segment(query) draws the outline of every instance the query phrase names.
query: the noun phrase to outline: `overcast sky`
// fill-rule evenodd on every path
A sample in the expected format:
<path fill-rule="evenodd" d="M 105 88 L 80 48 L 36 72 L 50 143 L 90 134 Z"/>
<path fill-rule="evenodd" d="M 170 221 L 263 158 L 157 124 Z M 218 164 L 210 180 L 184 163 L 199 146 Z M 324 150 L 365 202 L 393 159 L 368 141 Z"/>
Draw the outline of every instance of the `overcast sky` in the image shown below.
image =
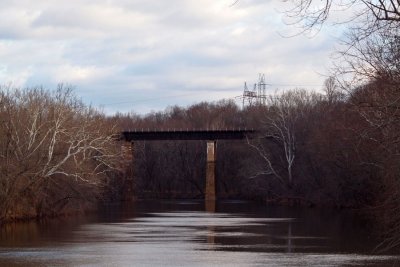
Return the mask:
<path fill-rule="evenodd" d="M 41 85 L 51 89 L 61 82 L 74 85 L 76 94 L 89 104 L 102 107 L 108 113 L 133 111 L 140 113 L 163 109 L 174 104 L 186 106 L 201 101 L 211 101 L 238 96 L 242 93 L 244 80 L 251 84 L 257 82 L 258 73 L 265 73 L 270 90 L 305 87 L 317 90 L 321 88 L 330 64 L 330 56 L 341 33 L 327 27 L 312 39 L 302 36 L 285 38 L 281 35 L 290 35 L 294 28 L 284 24 L 282 12 L 287 5 L 277 0 L 241 0 L 231 7 L 234 0 L 170 0 L 166 1 L 146 0 L 0 0 L 0 83 L 23 87 Z"/>

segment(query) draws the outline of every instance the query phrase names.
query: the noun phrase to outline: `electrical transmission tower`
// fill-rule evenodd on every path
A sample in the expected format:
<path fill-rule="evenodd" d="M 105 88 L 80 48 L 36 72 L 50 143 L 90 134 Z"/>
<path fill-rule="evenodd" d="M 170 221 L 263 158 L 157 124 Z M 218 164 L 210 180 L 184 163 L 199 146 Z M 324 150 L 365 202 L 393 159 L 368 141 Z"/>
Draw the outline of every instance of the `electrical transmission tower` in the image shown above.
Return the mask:
<path fill-rule="evenodd" d="M 245 105 L 249 106 L 258 105 L 266 105 L 266 97 L 267 99 L 266 90 L 266 86 L 268 85 L 265 81 L 265 74 L 260 73 L 258 83 L 255 83 L 253 89 L 249 90 L 245 81 L 244 85 L 244 89 L 243 94 L 240 98 L 242 98 L 242 106 L 244 109 Z"/>

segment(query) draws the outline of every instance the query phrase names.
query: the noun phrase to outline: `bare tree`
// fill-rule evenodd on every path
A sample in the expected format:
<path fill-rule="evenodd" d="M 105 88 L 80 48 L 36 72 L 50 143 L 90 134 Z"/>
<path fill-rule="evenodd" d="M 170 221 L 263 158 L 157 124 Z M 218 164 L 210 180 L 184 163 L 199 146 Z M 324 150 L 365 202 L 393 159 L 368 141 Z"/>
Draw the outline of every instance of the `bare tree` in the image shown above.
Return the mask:
<path fill-rule="evenodd" d="M 278 95 L 270 96 L 267 100 L 267 107 L 264 120 L 262 125 L 263 129 L 262 142 L 258 141 L 258 144 L 250 143 L 251 146 L 257 150 L 266 164 L 266 168 L 258 174 L 268 175 L 272 175 L 290 187 L 293 182 L 293 168 L 297 152 L 296 149 L 298 136 L 301 132 L 301 124 L 303 119 L 312 108 L 315 103 L 316 94 L 307 92 L 306 90 L 291 90 Z M 286 170 L 286 179 L 274 165 L 272 156 L 274 147 L 267 143 L 272 142 L 282 148 L 284 163 Z"/>
<path fill-rule="evenodd" d="M 337 81 L 337 78 L 333 76 L 331 76 L 325 80 L 323 90 L 325 94 L 326 99 L 330 105 L 331 105 L 337 102 L 338 101 L 343 100 L 345 95 L 344 94 L 341 89 Z"/>
<path fill-rule="evenodd" d="M 109 173 L 120 169 L 120 152 L 114 143 L 115 137 L 113 126 L 109 125 L 102 114 L 92 108 L 87 107 L 73 96 L 71 88 L 61 85 L 53 93 L 40 88 L 22 90 L 11 88 L 3 88 L 0 95 L 1 111 L 3 122 L 0 128 L 1 141 L 0 148 L 0 157 L 5 160 L 0 163 L 2 171 L 1 183 L 2 211 L 1 218 L 42 215 L 56 207 L 55 203 L 66 205 L 71 198 L 88 198 L 90 190 L 82 192 L 79 187 L 97 189 L 104 185 L 104 178 Z M 31 204 L 32 210 L 27 213 L 23 206 L 24 202 Z"/>
<path fill-rule="evenodd" d="M 320 2 L 313 0 L 289 0 L 291 7 L 287 9 L 285 13 L 290 20 L 290 23 L 301 25 L 303 29 L 303 32 L 309 32 L 320 29 L 332 14 L 340 12 L 345 15 L 342 20 L 337 20 L 333 23 L 344 23 L 356 25 L 359 31 L 361 37 L 366 37 L 375 31 L 384 28 L 397 28 L 400 22 L 400 5 L 398 1 L 387 0 L 377 1 L 369 0 L 365 1 L 361 0 L 347 0 L 343 1 L 333 0 L 327 0 Z M 353 14 L 349 16 L 345 14 L 350 12 Z"/>

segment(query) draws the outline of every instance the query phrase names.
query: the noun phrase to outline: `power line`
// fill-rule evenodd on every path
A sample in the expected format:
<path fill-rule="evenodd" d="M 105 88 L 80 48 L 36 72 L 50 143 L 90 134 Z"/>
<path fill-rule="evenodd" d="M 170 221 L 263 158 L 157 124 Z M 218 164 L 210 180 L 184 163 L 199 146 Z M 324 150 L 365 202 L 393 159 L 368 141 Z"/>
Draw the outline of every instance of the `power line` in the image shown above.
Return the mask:
<path fill-rule="evenodd" d="M 321 87 L 324 85 L 320 84 L 269 84 L 267 85 L 274 86 L 286 86 L 301 87 Z"/>
<path fill-rule="evenodd" d="M 200 95 L 200 93 L 194 93 L 190 94 L 186 94 L 172 95 L 160 97 L 149 98 L 138 100 L 130 101 L 116 102 L 107 104 L 103 104 L 101 105 L 108 106 L 115 105 L 128 104 L 139 103 L 143 102 L 147 102 L 157 100 L 167 99 L 169 98 L 182 97 L 191 96 Z"/>
<path fill-rule="evenodd" d="M 146 102 L 151 102 L 151 101 L 167 99 L 172 98 L 176 98 L 194 96 L 203 95 L 206 93 L 204 92 L 200 93 L 181 94 L 171 95 L 170 95 L 159 97 L 148 98 L 130 101 L 114 102 L 105 104 L 103 103 L 99 105 L 106 106 L 110 106 L 128 104 L 132 104 Z M 286 86 L 301 87 L 321 87 L 324 85 L 310 84 L 301 84 L 303 85 L 297 84 L 287 84 L 271 83 L 266 84 L 269 86 L 283 86 L 288 87 Z M 225 99 L 235 99 L 235 97 L 229 97 Z M 206 92 L 207 94 L 210 92 Z"/>
<path fill-rule="evenodd" d="M 266 102 L 267 98 L 272 96 L 267 96 L 266 91 L 266 87 L 276 86 L 283 87 L 320 87 L 323 85 L 311 84 L 294 84 L 272 83 L 265 83 L 265 74 L 260 73 L 259 76 L 258 82 L 254 84 L 254 87 L 249 89 L 246 81 L 244 84 L 243 94 L 241 96 L 237 96 L 236 99 L 242 100 L 242 108 L 244 108 L 245 104 L 250 106 L 255 105 L 266 105 L 267 101 Z"/>

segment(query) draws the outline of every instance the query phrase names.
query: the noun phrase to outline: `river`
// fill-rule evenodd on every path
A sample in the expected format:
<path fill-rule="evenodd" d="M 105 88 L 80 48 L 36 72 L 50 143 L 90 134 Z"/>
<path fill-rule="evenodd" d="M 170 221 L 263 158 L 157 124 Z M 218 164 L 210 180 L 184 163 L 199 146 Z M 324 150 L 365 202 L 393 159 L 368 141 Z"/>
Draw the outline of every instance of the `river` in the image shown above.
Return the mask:
<path fill-rule="evenodd" d="M 227 266 L 400 266 L 400 257 L 393 255 L 376 255 L 370 254 L 377 244 L 358 216 L 349 211 L 329 210 L 267 206 L 247 201 L 221 201 L 214 205 L 205 205 L 202 201 L 180 200 L 176 201 L 140 201 L 122 206 L 112 205 L 105 207 L 97 214 L 36 222 L 13 224 L 1 227 L 0 242 L 0 266 L 216 266 L 220 267 Z"/>

